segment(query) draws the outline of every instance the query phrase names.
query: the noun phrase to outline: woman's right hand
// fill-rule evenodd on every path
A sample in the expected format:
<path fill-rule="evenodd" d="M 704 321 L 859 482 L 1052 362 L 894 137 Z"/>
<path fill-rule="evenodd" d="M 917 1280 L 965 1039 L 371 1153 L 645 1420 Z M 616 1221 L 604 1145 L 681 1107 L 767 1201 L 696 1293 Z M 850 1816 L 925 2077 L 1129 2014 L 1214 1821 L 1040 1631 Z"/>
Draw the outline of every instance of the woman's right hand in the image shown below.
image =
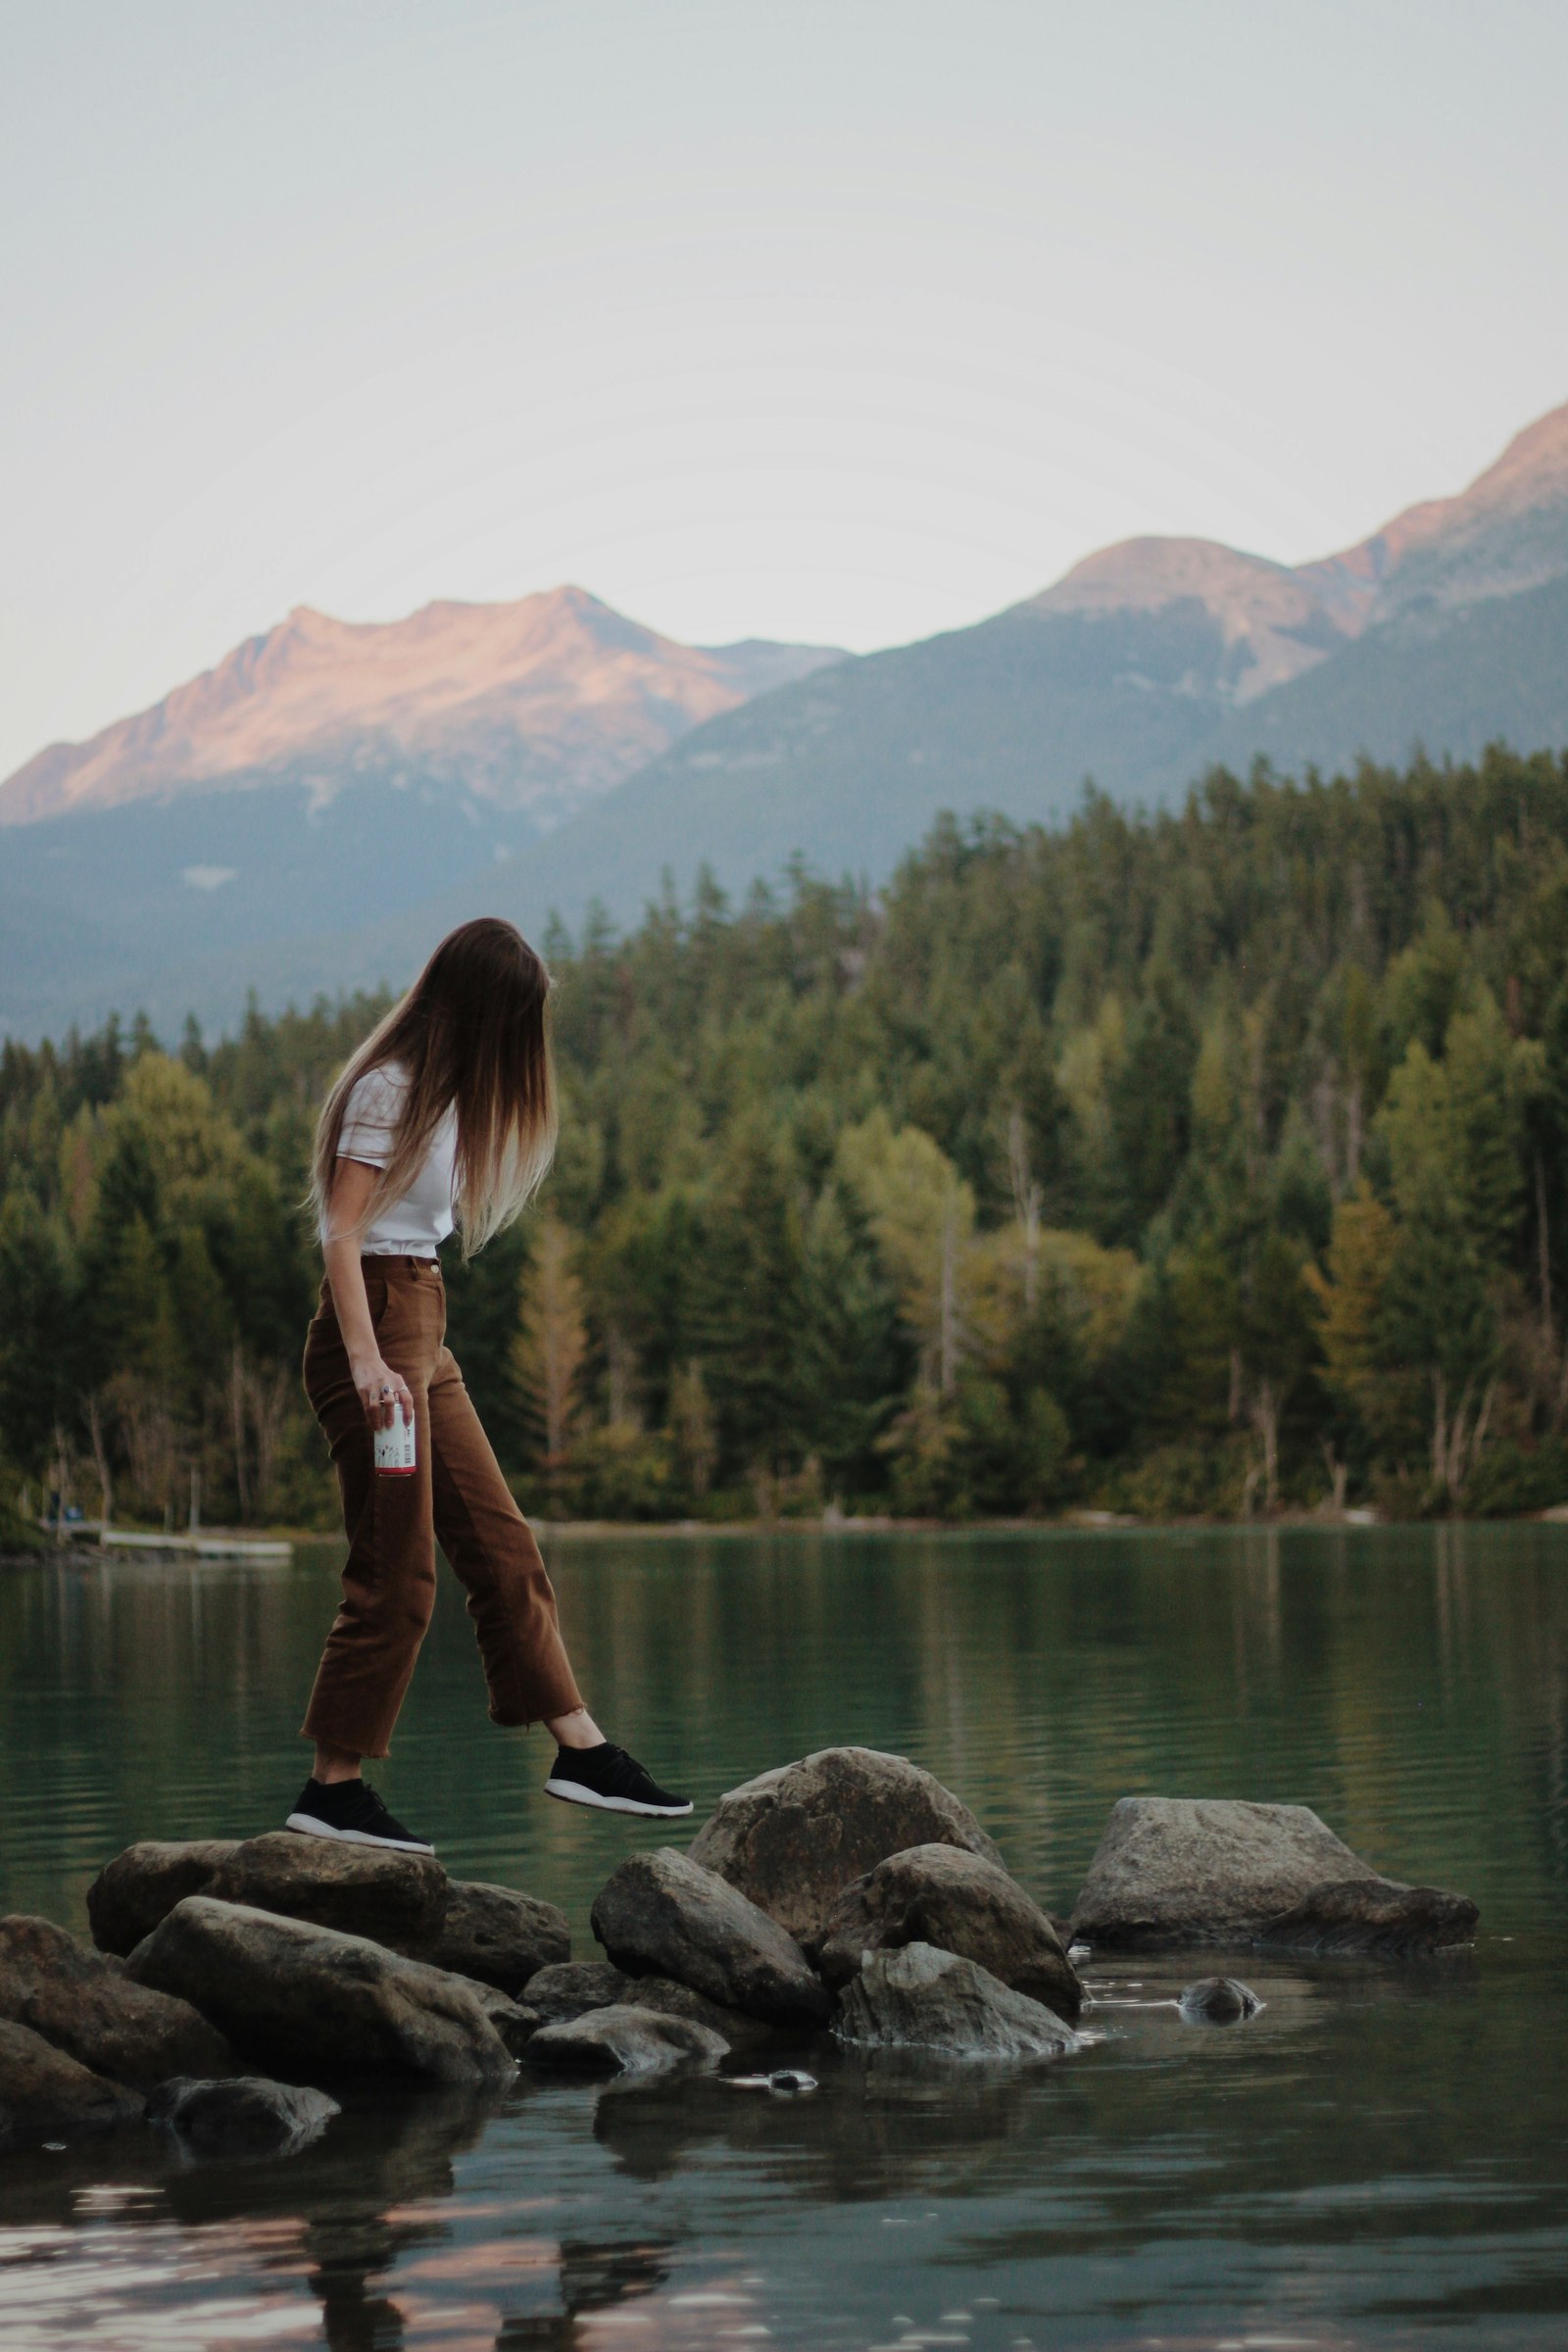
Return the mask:
<path fill-rule="evenodd" d="M 406 1381 L 377 1354 L 352 1360 L 351 1365 L 352 1376 L 371 1429 L 392 1427 L 395 1412 L 400 1406 L 406 1423 L 412 1425 L 414 1418 L 414 1401 Z"/>

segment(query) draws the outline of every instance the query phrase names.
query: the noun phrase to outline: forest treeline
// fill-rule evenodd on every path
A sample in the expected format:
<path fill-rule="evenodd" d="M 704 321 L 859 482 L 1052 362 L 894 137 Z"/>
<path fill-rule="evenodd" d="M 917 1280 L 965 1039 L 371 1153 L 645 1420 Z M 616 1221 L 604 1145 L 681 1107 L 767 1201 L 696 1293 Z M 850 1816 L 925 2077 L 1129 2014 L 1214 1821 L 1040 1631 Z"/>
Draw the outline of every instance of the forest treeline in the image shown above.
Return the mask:
<path fill-rule="evenodd" d="M 524 1505 L 556 1514 L 636 1518 L 791 1514 L 1035 1515 L 1088 1507 L 1157 1517 L 1370 1504 L 1390 1514 L 1521 1511 L 1568 1500 L 1568 759 L 1493 752 L 1477 766 L 1373 770 L 1330 781 L 1212 775 L 1178 813 L 1133 815 L 1093 795 L 1061 831 L 943 821 L 880 896 L 797 873 L 732 908 L 712 886 L 652 907 L 637 932 L 549 936 L 564 1113 L 557 1168 L 530 1216 L 466 1267 L 450 1244 L 451 1341 Z M 0 1454 L 12 1499 L 59 1486 L 126 1519 L 185 1518 L 194 1478 L 206 1519 L 329 1524 L 331 1484 L 297 1371 L 319 1266 L 300 1204 L 317 1103 L 381 1003 L 364 999 L 160 1044 L 143 1024 L 0 1054 Z"/>

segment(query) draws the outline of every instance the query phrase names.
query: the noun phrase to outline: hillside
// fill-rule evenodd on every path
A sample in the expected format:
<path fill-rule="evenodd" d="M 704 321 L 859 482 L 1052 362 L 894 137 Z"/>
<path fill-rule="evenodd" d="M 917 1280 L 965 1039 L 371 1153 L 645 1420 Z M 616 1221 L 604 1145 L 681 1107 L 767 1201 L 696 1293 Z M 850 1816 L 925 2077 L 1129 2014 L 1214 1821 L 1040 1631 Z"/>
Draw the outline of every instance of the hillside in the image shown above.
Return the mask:
<path fill-rule="evenodd" d="M 940 809 L 991 808 L 1019 821 L 1061 821 L 1090 780 L 1117 801 L 1170 807 L 1209 764 L 1245 769 L 1261 754 L 1283 771 L 1352 766 L 1361 755 L 1400 761 L 1419 744 L 1435 757 L 1472 758 L 1494 739 L 1528 747 L 1568 743 L 1568 406 L 1530 426 L 1463 494 L 1412 508 L 1352 549 L 1294 569 L 1200 540 L 1137 539 L 1092 556 L 1044 593 L 970 628 L 834 667 L 701 725 L 505 877 L 499 897 L 535 920 L 547 906 L 578 911 L 596 893 L 616 915 L 633 917 L 666 864 L 686 884 L 704 859 L 732 888 L 804 853 L 818 870 L 883 876 Z"/>
<path fill-rule="evenodd" d="M 1568 759 L 1493 754 L 1473 768 L 1378 770 L 1332 787 L 1215 783 L 1181 813 L 1133 817 L 1103 802 L 1060 827 L 917 849 L 876 901 L 808 886 L 774 903 L 672 922 L 661 908 L 620 940 L 559 950 L 556 1033 L 565 1112 L 561 1155 L 537 1209 L 468 1263 L 446 1251 L 453 1348 L 520 1496 L 550 1518 L 729 1518 L 824 1508 L 952 1519 L 1107 1510 L 1152 1520 L 1368 1503 L 1386 1515 L 1536 1511 L 1568 1498 L 1562 1301 L 1568 1295 Z M 119 1510 L 156 1526 L 199 1478 L 212 1516 L 330 1523 L 336 1497 L 296 1365 L 319 1265 L 300 1199 L 313 1108 L 375 1008 L 366 1002 L 244 1025 L 212 1050 L 187 1037 L 171 1058 L 103 1034 L 0 1054 L 0 1476 L 47 1480 L 68 1444 L 88 1495 L 107 1456 Z"/>
<path fill-rule="evenodd" d="M 210 1017 L 233 1018 L 253 982 L 267 993 L 331 986 L 356 966 L 346 939 L 373 919 L 397 921 L 437 894 L 465 885 L 482 895 L 485 876 L 705 718 L 837 657 L 830 650 L 750 641 L 718 649 L 686 647 L 641 626 L 576 588 L 498 606 L 435 604 L 396 624 L 350 624 L 302 609 L 154 707 L 78 745 L 50 746 L 0 787 L 0 1031 L 31 1035 L 42 1025 L 97 1021 L 106 1005 L 144 1002 L 177 1022 L 193 1002 Z"/>
<path fill-rule="evenodd" d="M 705 864 L 733 892 L 802 857 L 816 870 L 882 881 L 942 809 L 1061 822 L 1090 779 L 1119 803 L 1169 808 L 1214 763 L 1244 771 L 1261 754 L 1282 772 L 1402 761 L 1414 748 L 1463 760 L 1499 738 L 1525 749 L 1568 744 L 1568 407 L 1538 420 L 1463 492 L 1413 506 L 1352 548 L 1294 568 L 1203 540 L 1141 538 L 1093 554 L 1040 595 L 967 628 L 857 660 L 798 647 L 682 648 L 571 589 L 506 608 L 436 606 L 403 623 L 363 629 L 301 614 L 157 708 L 82 746 L 45 752 L 0 791 L 0 897 L 15 911 L 0 927 L 0 1026 L 24 1035 L 144 1001 L 167 1027 L 194 1004 L 207 1020 L 231 1021 L 252 985 L 266 1004 L 402 974 L 453 920 L 493 909 L 539 929 L 554 911 L 576 927 L 593 902 L 629 923 L 668 877 L 685 892 Z"/>

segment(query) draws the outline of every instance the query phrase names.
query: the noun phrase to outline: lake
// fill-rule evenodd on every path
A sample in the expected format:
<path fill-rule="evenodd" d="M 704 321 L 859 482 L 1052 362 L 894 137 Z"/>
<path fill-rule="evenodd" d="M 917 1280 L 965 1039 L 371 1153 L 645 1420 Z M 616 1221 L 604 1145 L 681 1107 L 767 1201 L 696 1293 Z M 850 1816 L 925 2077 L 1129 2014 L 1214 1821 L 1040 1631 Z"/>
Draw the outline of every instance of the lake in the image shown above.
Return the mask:
<path fill-rule="evenodd" d="M 1340 2352 L 1344 2346 L 1561 2347 L 1568 2325 L 1568 1527 L 572 1541 L 546 1545 L 580 1679 L 605 1727 L 698 1802 L 693 1824 L 630 1826 L 544 1799 L 545 1742 L 489 1726 L 467 1623 L 450 1579 L 381 1787 L 458 1874 L 510 1882 L 562 1903 L 585 1957 L 590 1898 L 623 1851 L 686 1838 L 724 1788 L 817 1747 L 853 1740 L 908 1754 L 966 1798 L 1032 1893 L 1065 1913 L 1115 1798 L 1138 1791 L 1302 1801 L 1390 1875 L 1460 1888 L 1483 1906 L 1475 1951 L 1417 1966 L 1240 1960 L 1267 2007 L 1244 2029 L 1185 2027 L 1168 2006 L 1102 2006 L 1103 2041 L 1057 2065 L 1000 2073 L 803 2053 L 821 2088 L 792 2103 L 710 2082 L 617 2088 L 519 2084 L 500 2097 L 357 2102 L 315 2148 L 285 2164 L 185 2166 L 143 2137 L 0 2160 L 0 2345 L 38 2351 L 327 2343 L 336 2352 L 706 2352 L 1138 2347 L 1162 2352 Z M 137 1837 L 246 1835 L 278 1825 L 307 1769 L 296 1728 L 332 1603 L 338 1549 L 314 1545 L 288 1570 L 139 1562 L 0 1571 L 0 1902 L 84 1928 L 83 1891 L 102 1861 Z M 1156 2003 L 1211 1963 L 1102 1961 L 1086 1972 L 1117 2003 Z"/>

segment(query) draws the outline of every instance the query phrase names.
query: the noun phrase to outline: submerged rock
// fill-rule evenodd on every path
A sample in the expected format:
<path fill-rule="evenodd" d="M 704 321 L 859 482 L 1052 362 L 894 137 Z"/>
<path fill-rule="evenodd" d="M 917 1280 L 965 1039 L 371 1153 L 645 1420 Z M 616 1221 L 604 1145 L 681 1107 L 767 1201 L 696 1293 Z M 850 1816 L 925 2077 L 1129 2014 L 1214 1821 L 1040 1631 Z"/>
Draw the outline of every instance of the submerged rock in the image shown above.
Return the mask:
<path fill-rule="evenodd" d="M 137 1981 L 188 2000 L 241 2047 L 265 2063 L 330 2079 L 347 2074 L 392 2075 L 454 2082 L 495 2080 L 509 2074 L 513 2061 L 474 1987 L 462 1979 L 337 1930 L 201 1895 L 183 1900 L 136 1950 L 126 1965 Z"/>
<path fill-rule="evenodd" d="M 0 2020 L 0 2152 L 100 2133 L 140 2120 L 146 2103 L 139 2092 L 98 2075 L 25 2025 Z"/>
<path fill-rule="evenodd" d="M 862 1747 L 828 1748 L 760 1776 L 725 1794 L 689 1848 L 689 1859 L 726 1880 L 804 1943 L 815 1941 L 840 1891 L 892 1854 L 933 1843 L 950 1845 L 1001 1864 L 1001 1854 L 965 1805 L 931 1775 L 903 1757 Z"/>
<path fill-rule="evenodd" d="M 1468 1898 L 1446 1891 L 1368 1877 L 1315 1886 L 1298 1903 L 1262 1928 L 1255 1939 L 1262 1945 L 1307 1953 L 1399 1957 L 1417 1956 L 1472 1940 L 1479 1920 L 1478 1906 Z"/>
<path fill-rule="evenodd" d="M 1246 1943 L 1324 1883 L 1377 1877 L 1308 1807 L 1224 1800 L 1126 1797 L 1115 1804 L 1073 1913 L 1072 1934 L 1099 1949 L 1145 1949 L 1175 1945 Z"/>
<path fill-rule="evenodd" d="M 143 1840 L 124 1850 L 105 1867 L 87 1890 L 86 1903 L 92 1938 L 99 1949 L 124 1958 L 185 1896 L 206 1891 L 220 1865 L 235 1852 L 238 1840 L 165 1841 Z"/>
<path fill-rule="evenodd" d="M 294 2154 L 318 2138 L 329 2121 L 341 2112 L 337 2103 L 318 2089 L 283 2084 L 265 2078 L 243 2077 L 215 2081 L 179 2078 L 164 2082 L 147 2103 L 147 2121 L 170 2128 L 183 2147 L 195 2155 L 222 2158 L 255 2158 Z"/>
<path fill-rule="evenodd" d="M 644 2075 L 681 2068 L 712 2068 L 727 2054 L 729 2046 L 723 2036 L 697 2021 L 627 2003 L 616 2003 L 587 2011 L 575 2019 L 542 2028 L 527 2046 L 529 2064 L 558 2069 Z"/>
<path fill-rule="evenodd" d="M 824 1925 L 816 1963 L 830 1984 L 843 1984 L 859 1969 L 865 1952 L 895 1949 L 919 1941 L 975 1961 L 1005 1984 L 1043 2002 L 1071 2023 L 1078 2018 L 1083 1998 L 1081 1985 L 1053 1923 L 998 1862 L 951 1845 L 926 1843 L 891 1856 L 840 1893 Z"/>
<path fill-rule="evenodd" d="M 1197 1982 L 1184 1989 L 1177 2001 L 1178 2010 L 1186 2022 L 1220 2025 L 1244 2022 L 1257 2013 L 1263 2005 L 1258 1996 L 1238 1980 L 1227 1977 L 1211 1977 Z"/>
<path fill-rule="evenodd" d="M 1078 2047 L 1078 2035 L 1048 2007 L 1010 1988 L 975 1962 L 919 1941 L 897 1949 L 873 1953 L 844 1988 L 834 2032 L 839 2038 L 857 2047 L 924 2050 L 951 2056 L 1012 2060 L 1057 2057 Z"/>
<path fill-rule="evenodd" d="M 488 1984 L 514 1998 L 543 1967 L 570 1961 L 570 1933 L 565 1915 L 552 1904 L 518 1891 L 489 1884 L 453 1881 L 448 1884 L 445 1915 L 439 1937 L 427 1956 L 434 1965 Z"/>
<path fill-rule="evenodd" d="M 629 1975 L 672 1978 L 716 2003 L 773 2023 L 824 2023 L 831 2006 L 830 1996 L 798 1944 L 781 1926 L 726 1881 L 673 1849 L 663 1848 L 624 1860 L 604 1887 L 591 1910 L 593 1929 L 612 1961 Z"/>
<path fill-rule="evenodd" d="M 133 1982 L 119 1959 L 100 1953 L 46 1919 L 14 1914 L 0 1920 L 0 2017 L 27 2027 L 92 2071 L 146 2090 L 172 2074 L 199 2071 L 214 2075 L 232 2071 L 235 2059 L 225 2039 L 189 2003 Z"/>

